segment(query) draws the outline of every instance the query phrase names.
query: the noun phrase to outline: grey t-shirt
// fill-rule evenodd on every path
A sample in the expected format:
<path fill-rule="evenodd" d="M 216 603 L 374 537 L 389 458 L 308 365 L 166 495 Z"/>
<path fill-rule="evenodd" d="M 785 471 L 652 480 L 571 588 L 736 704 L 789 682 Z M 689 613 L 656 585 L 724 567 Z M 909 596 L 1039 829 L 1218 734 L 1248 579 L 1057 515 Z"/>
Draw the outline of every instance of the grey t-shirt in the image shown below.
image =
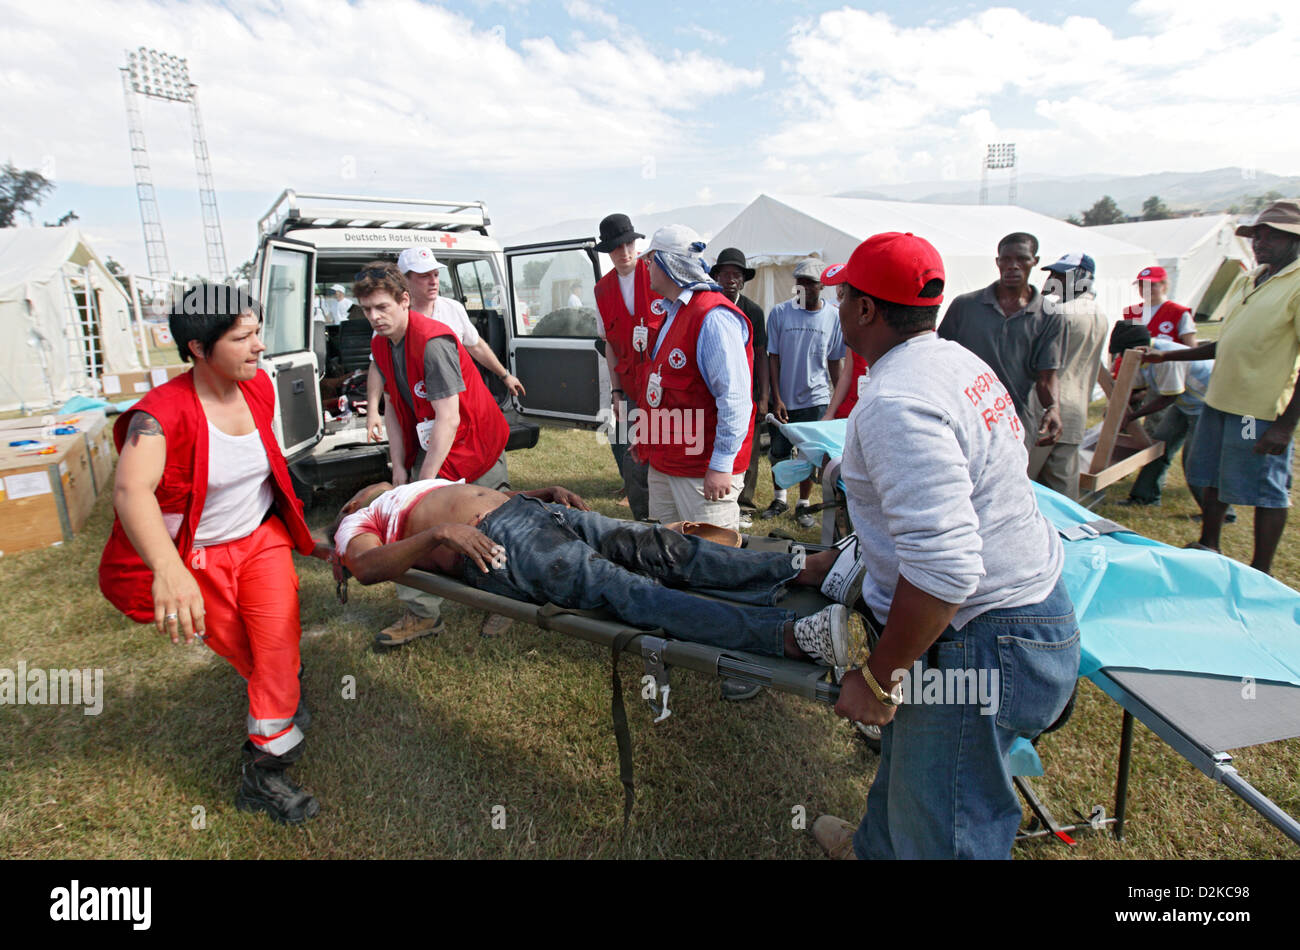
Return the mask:
<path fill-rule="evenodd" d="M 869 558 L 863 597 L 882 623 L 888 615 L 899 574 L 917 587 L 944 602 L 960 605 L 952 623 L 957 630 L 986 610 L 1036 604 L 1049 595 L 1061 573 L 1065 556 L 1061 539 L 1039 511 L 1026 471 L 1028 460 L 1023 430 L 1011 398 L 987 364 L 960 346 L 927 333 L 891 349 L 872 366 L 860 400 L 849 416 L 842 470 L 851 520 Z"/>
<path fill-rule="evenodd" d="M 785 301 L 772 308 L 767 319 L 767 351 L 779 357 L 780 367 L 779 378 L 774 382 L 787 409 L 803 409 L 829 404 L 831 392 L 830 379 L 827 362 L 842 359 L 846 353 L 836 306 L 823 298 L 819 310 L 811 311 L 799 307 L 794 300 Z"/>
<path fill-rule="evenodd" d="M 451 337 L 441 336 L 429 340 L 425 347 L 423 388 L 426 392 L 419 394 L 431 402 L 457 394 L 466 388 L 461 371 L 456 341 Z M 406 373 L 403 345 L 390 343 L 396 388 L 413 412 L 414 408 Z"/>
<path fill-rule="evenodd" d="M 1045 307 L 1043 296 L 1035 288 L 1025 308 L 1010 316 L 1004 315 L 996 300 L 996 282 L 982 290 L 960 295 L 951 302 L 938 328 L 938 337 L 959 343 L 993 368 L 1013 399 L 1024 426 L 1028 429 L 1037 425 L 1028 412 L 1029 397 L 1040 371 L 1062 367 L 1063 321 L 1058 307 Z"/>

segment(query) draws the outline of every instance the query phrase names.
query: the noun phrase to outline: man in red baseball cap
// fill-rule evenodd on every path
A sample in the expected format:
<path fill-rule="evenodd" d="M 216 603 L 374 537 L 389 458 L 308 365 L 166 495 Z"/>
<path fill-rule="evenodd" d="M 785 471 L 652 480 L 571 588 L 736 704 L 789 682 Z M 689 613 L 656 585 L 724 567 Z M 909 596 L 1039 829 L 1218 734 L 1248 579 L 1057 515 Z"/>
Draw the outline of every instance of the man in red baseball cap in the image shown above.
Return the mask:
<path fill-rule="evenodd" d="M 861 723 L 882 725 L 881 759 L 860 827 L 828 815 L 814 822 L 813 834 L 832 856 L 867 858 L 1008 858 L 1022 812 L 1006 760 L 1016 736 L 1033 737 L 1057 720 L 1071 697 L 1079 665 L 1079 632 L 1061 575 L 1065 552 L 1056 531 L 1039 512 L 1026 470 L 1025 433 L 1013 399 L 991 368 L 966 348 L 934 334 L 944 286 L 944 264 L 932 244 L 911 234 L 883 233 L 864 241 L 830 282 L 846 286 L 838 314 L 846 343 L 870 368 L 848 428 L 842 472 L 864 576 L 858 610 L 876 615 L 879 638 L 843 678 L 836 713 Z M 947 671 L 937 678 L 945 683 L 983 683 L 979 697 L 960 688 L 939 697 L 919 687 L 928 669 Z"/>
<path fill-rule="evenodd" d="M 1167 299 L 1168 287 L 1168 275 L 1166 269 L 1160 266 L 1150 266 L 1142 269 L 1135 280 L 1143 300 L 1124 309 L 1123 319 L 1139 322 L 1147 327 L 1153 339 L 1162 338 L 1191 347 L 1196 345 L 1195 321 L 1190 308 Z"/>

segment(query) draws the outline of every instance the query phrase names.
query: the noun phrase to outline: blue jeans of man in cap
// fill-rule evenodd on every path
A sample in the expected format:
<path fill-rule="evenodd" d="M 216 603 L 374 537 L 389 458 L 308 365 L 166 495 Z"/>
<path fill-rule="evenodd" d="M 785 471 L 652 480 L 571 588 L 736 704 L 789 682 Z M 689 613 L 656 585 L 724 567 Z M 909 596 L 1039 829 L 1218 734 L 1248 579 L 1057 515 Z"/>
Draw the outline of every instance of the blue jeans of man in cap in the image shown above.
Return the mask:
<path fill-rule="evenodd" d="M 882 730 L 880 765 L 868 796 L 867 811 L 852 841 L 859 859 L 1008 859 L 1022 812 L 1012 784 L 1008 755 L 1017 736 L 1033 738 L 1055 721 L 1067 704 L 1077 678 L 1080 656 L 1079 632 L 1066 586 L 1060 579 L 1051 594 L 1037 605 L 986 611 L 957 631 L 947 627 L 931 654 L 921 657 L 922 670 L 931 670 L 930 656 L 937 658 L 936 670 L 974 671 L 977 678 L 997 671 L 996 710 L 989 710 L 969 694 L 963 703 L 954 702 L 905 704 Z M 906 685 L 909 700 L 916 685 Z"/>
<path fill-rule="evenodd" d="M 506 549 L 506 564 L 485 574 L 466 560 L 463 579 L 477 589 L 513 598 L 582 609 L 607 609 L 629 624 L 661 628 L 671 636 L 719 647 L 781 657 L 784 651 L 784 624 L 795 618 L 794 612 L 773 606 L 786 584 L 799 574 L 789 553 L 739 550 L 681 534 L 661 526 L 624 521 L 523 496 L 515 496 L 484 518 L 477 529 Z M 693 593 L 711 594 L 727 601 L 696 597 Z"/>

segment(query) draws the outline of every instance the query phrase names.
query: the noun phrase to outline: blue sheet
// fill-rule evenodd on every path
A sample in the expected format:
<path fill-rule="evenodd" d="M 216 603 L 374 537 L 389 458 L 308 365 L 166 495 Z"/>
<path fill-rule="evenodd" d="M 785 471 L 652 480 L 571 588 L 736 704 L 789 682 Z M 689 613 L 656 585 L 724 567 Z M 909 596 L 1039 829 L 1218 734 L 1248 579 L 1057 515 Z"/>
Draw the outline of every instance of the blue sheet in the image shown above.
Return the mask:
<path fill-rule="evenodd" d="M 1091 675 L 1106 667 L 1189 672 L 1300 684 L 1300 593 L 1241 563 L 1210 552 L 1175 548 L 1126 530 L 1086 541 L 1064 541 L 1066 556 L 1064 576 L 1079 622 L 1083 641 L 1081 675 Z M 815 464 L 842 455 L 845 421 L 784 424 L 781 431 Z M 1094 520 L 1096 515 L 1060 494 L 1034 484 L 1039 509 L 1057 528 L 1068 528 Z"/>

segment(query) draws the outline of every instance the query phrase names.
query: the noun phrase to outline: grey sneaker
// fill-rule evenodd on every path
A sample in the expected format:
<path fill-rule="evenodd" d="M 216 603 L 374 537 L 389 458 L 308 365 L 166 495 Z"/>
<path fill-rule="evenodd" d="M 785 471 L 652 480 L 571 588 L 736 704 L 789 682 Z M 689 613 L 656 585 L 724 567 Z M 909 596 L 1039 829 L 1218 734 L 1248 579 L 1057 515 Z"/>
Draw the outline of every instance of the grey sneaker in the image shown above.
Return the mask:
<path fill-rule="evenodd" d="M 855 624 L 850 610 L 842 604 L 833 604 L 814 614 L 795 620 L 793 630 L 794 638 L 800 649 L 822 664 L 834 667 L 838 671 L 847 670 L 855 656 L 859 655 L 863 641 L 860 622 Z M 858 632 L 855 638 L 855 628 Z"/>
<path fill-rule="evenodd" d="M 856 534 L 851 534 L 837 542 L 835 546 L 839 552 L 834 563 L 820 586 L 821 593 L 829 599 L 850 607 L 856 605 L 861 595 L 862 588 L 867 569 L 865 554 Z"/>
<path fill-rule="evenodd" d="M 802 506 L 797 506 L 795 521 L 798 526 L 806 529 L 816 527 L 816 517 L 808 510 L 809 506 L 804 505 Z"/>

